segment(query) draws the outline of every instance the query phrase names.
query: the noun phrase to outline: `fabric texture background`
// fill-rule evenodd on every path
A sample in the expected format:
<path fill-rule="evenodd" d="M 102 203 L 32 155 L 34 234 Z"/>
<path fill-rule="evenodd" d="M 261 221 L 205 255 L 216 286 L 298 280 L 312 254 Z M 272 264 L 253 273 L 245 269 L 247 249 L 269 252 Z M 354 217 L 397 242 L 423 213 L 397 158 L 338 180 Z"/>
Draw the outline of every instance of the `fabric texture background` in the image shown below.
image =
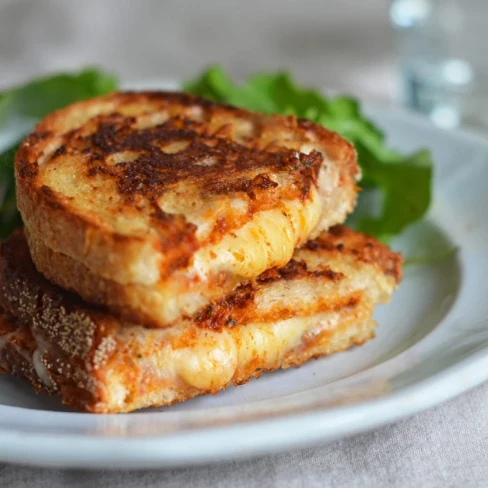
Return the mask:
<path fill-rule="evenodd" d="M 397 95 L 396 70 L 393 36 L 388 24 L 388 0 L 305 1 L 267 0 L 184 2 L 148 0 L 85 0 L 0 0 L 0 87 L 25 80 L 31 76 L 55 70 L 74 69 L 87 64 L 98 64 L 114 70 L 126 81 L 162 78 L 187 78 L 212 62 L 220 62 L 236 77 L 261 70 L 290 69 L 300 82 L 339 89 L 343 91 L 389 101 Z M 252 460 L 181 469 L 124 472 L 56 470 L 0 465 L 0 487 L 95 487 L 228 487 L 375 487 L 488 487 L 488 389 L 486 385 L 438 407 L 387 427 L 316 448 L 280 454 Z"/>
<path fill-rule="evenodd" d="M 488 444 L 488 383 L 458 398 L 408 419 L 372 432 L 335 442 L 322 447 L 297 451 L 251 460 L 189 468 L 143 471 L 84 471 L 29 468 L 0 464 L 0 486 L 20 488 L 59 488 L 69 486 L 83 488 L 102 486 L 106 488 L 207 487 L 218 488 L 231 487 L 236 488 L 253 487 L 260 488 L 283 487 L 312 488 L 316 487 L 347 488 L 417 487 L 428 488 L 485 488 L 488 484 L 487 448 Z"/>

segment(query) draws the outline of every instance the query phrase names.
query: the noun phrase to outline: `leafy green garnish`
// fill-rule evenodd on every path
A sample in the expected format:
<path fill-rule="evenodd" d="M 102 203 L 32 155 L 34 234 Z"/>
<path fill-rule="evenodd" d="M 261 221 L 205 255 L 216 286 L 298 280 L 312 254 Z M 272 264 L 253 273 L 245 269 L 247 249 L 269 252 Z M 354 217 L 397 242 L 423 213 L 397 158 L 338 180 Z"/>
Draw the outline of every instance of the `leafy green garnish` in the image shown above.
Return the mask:
<path fill-rule="evenodd" d="M 62 74 L 40 78 L 21 86 L 0 93 L 0 129 L 13 121 L 18 122 L 27 122 L 26 129 L 34 123 L 51 112 L 64 107 L 74 102 L 87 99 L 110 92 L 118 88 L 118 80 L 113 76 L 97 69 L 87 69 L 75 74 Z M 15 228 L 21 225 L 21 219 L 16 207 L 14 174 L 13 169 L 13 163 L 15 152 L 20 140 L 0 155 L 0 239 L 7 237 Z"/>
<path fill-rule="evenodd" d="M 7 237 L 14 230 L 21 225 L 22 221 L 16 205 L 15 188 L 15 182 L 13 174 L 13 162 L 17 146 L 15 146 L 4 153 L 0 155 L 0 239 Z"/>
<path fill-rule="evenodd" d="M 118 81 L 114 76 L 96 69 L 87 69 L 75 74 L 59 74 L 40 78 L 0 94 L 0 123 L 4 123 L 9 118 L 25 118 L 40 119 L 53 111 L 64 107 L 74 102 L 87 99 L 113 91 L 118 88 Z"/>
<path fill-rule="evenodd" d="M 362 114 L 360 104 L 354 99 L 342 96 L 328 98 L 318 91 L 298 87 L 287 73 L 266 73 L 253 76 L 240 85 L 235 84 L 220 67 L 210 67 L 198 78 L 184 84 L 184 90 L 214 101 L 223 102 L 266 113 L 292 114 L 298 117 L 309 119 L 339 133 L 356 147 L 359 162 L 362 172 L 361 185 L 366 188 L 376 188 L 382 192 L 383 198 L 379 215 L 374 214 L 364 215 L 355 223 L 358 228 L 385 240 L 394 235 L 401 233 L 407 226 L 420 219 L 426 214 L 431 201 L 432 169 L 432 161 L 428 151 L 422 150 L 406 157 L 387 147 L 383 132 Z"/>
<path fill-rule="evenodd" d="M 400 233 L 409 225 L 419 220 L 424 216 L 430 205 L 431 195 L 432 165 L 430 154 L 425 150 L 420 151 L 411 156 L 405 158 L 401 161 L 383 161 L 375 156 L 372 152 L 362 150 L 361 145 L 357 144 L 359 161 L 363 172 L 363 179 L 374 187 L 378 187 L 383 193 L 383 202 L 380 216 L 364 217 L 359 220 L 359 228 L 366 232 L 379 237 L 386 241 L 389 237 Z"/>

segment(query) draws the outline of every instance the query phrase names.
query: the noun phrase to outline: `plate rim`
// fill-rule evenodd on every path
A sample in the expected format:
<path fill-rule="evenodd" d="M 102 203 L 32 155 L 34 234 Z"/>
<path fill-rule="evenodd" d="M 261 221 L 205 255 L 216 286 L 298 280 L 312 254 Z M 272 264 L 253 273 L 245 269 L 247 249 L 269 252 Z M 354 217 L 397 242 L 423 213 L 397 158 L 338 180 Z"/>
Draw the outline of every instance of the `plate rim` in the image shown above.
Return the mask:
<path fill-rule="evenodd" d="M 376 398 L 355 404 L 296 414 L 290 416 L 246 422 L 220 427 L 210 427 L 154 437 L 130 437 L 130 447 L 126 450 L 120 443 L 129 440 L 123 436 L 101 437 L 87 437 L 76 435 L 47 435 L 38 433 L 20 434 L 14 430 L 0 429 L 0 458 L 2 462 L 49 467 L 108 469 L 147 469 L 209 464 L 249 458 L 313 446 L 365 432 L 390 424 L 442 403 L 483 383 L 488 377 L 488 347 L 417 383 L 384 397 Z M 241 430 L 247 435 L 243 442 L 230 443 Z M 451 380 L 461 374 L 471 379 L 459 384 Z M 281 434 L 283 421 L 287 422 L 286 437 Z M 263 426 L 267 427 L 267 436 L 262 437 Z M 214 437 L 213 441 L 201 440 L 210 435 Z M 407 401 L 413 397 L 417 398 L 415 402 Z M 437 391 L 438 395 L 432 395 L 432 389 Z M 193 449 L 188 449 L 188 444 L 194 445 Z M 364 421 L 365 413 L 368 420 Z"/>
<path fill-rule="evenodd" d="M 0 425 L 0 462 L 43 466 L 81 468 L 138 469 L 206 464 L 258 456 L 303 447 L 307 447 L 350 436 L 389 424 L 441 403 L 479 385 L 488 379 L 488 345 L 479 350 L 439 371 L 410 385 L 386 395 L 352 404 L 289 414 L 220 426 L 206 427 L 149 437 L 133 436 L 108 436 L 73 434 L 48 434 L 41 432 L 20 432 L 14 426 L 10 429 Z M 468 129 L 449 131 L 436 127 L 427 118 L 399 107 L 361 100 L 366 109 L 385 113 L 392 117 L 412 123 L 474 144 L 488 147 L 488 140 L 480 134 Z M 163 89 L 175 85 L 173 81 L 160 79 L 128 84 L 133 88 L 154 84 Z M 22 408 L 0 405 L 0 414 L 6 410 Z M 238 443 L 228 442 L 241 433 Z M 124 447 L 122 442 L 130 439 L 130 447 Z M 286 435 L 283 434 L 283 422 L 287 423 Z M 464 375 L 465 381 L 452 381 Z M 268 432 L 263 436 L 263 426 Z M 188 450 L 189 443 L 195 447 Z M 194 448 L 201 445 L 202 449 Z"/>

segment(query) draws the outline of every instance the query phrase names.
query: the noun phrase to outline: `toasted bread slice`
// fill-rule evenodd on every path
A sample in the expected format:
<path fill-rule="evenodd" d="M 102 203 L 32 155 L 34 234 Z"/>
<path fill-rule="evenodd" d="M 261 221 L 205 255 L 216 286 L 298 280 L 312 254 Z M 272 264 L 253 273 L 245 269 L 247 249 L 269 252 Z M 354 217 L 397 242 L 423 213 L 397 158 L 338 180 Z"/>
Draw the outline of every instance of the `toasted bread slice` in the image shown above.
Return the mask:
<path fill-rule="evenodd" d="M 310 359 L 346 349 L 355 344 L 361 344 L 374 336 L 375 321 L 371 318 L 374 305 L 388 300 L 401 276 L 401 257 L 371 238 L 340 227 L 313 240 L 284 268 L 266 272 L 254 281 L 238 287 L 235 291 L 190 319 L 181 320 L 172 328 L 152 329 L 119 321 L 103 310 L 89 307 L 77 296 L 50 283 L 35 270 L 21 231 L 11 237 L 0 249 L 0 304 L 3 309 L 0 319 L 0 369 L 26 378 L 39 390 L 58 394 L 65 404 L 89 412 L 125 412 L 145 407 L 167 405 L 207 393 L 214 393 L 231 385 L 240 385 L 266 371 L 300 365 Z"/>
<path fill-rule="evenodd" d="M 355 204 L 358 170 L 354 148 L 339 136 L 318 125 L 292 117 L 268 116 L 213 103 L 189 95 L 161 93 L 120 93 L 75 104 L 44 119 L 20 147 L 16 157 L 17 199 L 32 247 L 46 247 L 75 261 L 76 266 L 84 266 L 94 276 L 119 285 L 140 288 L 140 295 L 133 302 L 144 301 L 144 294 L 155 295 L 154 306 L 133 315 L 132 319 L 147 318 L 163 326 L 196 309 L 246 279 L 253 278 L 269 268 L 286 264 L 292 256 L 294 248 L 333 224 L 342 222 Z M 63 285 L 100 304 L 108 303 L 116 313 L 125 314 L 117 308 L 110 286 L 104 286 L 109 300 L 102 294 L 89 296 L 80 288 L 77 275 L 65 270 Z M 175 306 L 164 307 L 169 293 L 176 301 Z M 52 279 L 60 281 L 53 271 Z"/>

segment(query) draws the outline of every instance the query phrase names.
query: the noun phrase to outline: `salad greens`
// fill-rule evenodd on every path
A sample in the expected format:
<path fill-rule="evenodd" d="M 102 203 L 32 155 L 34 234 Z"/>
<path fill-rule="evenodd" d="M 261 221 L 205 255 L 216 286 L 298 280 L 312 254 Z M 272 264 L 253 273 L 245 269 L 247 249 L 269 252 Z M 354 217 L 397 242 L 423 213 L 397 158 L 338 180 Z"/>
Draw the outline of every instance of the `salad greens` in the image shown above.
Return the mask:
<path fill-rule="evenodd" d="M 355 145 L 362 174 L 361 186 L 367 190 L 381 191 L 382 199 L 379 212 L 371 212 L 360 198 L 355 226 L 384 240 L 403 231 L 407 226 L 423 217 L 430 206 L 432 179 L 432 162 L 429 153 L 425 150 L 406 156 L 390 149 L 386 144 L 384 134 L 369 120 L 364 116 L 357 101 L 345 96 L 326 97 L 320 92 L 298 87 L 288 73 L 265 73 L 252 76 L 242 84 L 235 84 L 220 67 L 210 67 L 197 78 L 184 84 L 184 90 L 209 99 L 267 113 L 291 114 L 311 120 L 339 133 Z M 14 120 L 28 121 L 32 124 L 52 111 L 63 107 L 73 102 L 105 94 L 118 88 L 117 78 L 103 71 L 95 69 L 88 69 L 75 74 L 60 74 L 35 80 L 22 86 L 0 93 L 0 129 L 4 128 Z M 0 239 L 6 236 L 21 223 L 15 202 L 15 184 L 13 174 L 13 161 L 18 141 L 0 156 Z"/>
<path fill-rule="evenodd" d="M 71 103 L 101 95 L 117 89 L 118 85 L 117 79 L 113 76 L 97 69 L 87 69 L 75 74 L 61 74 L 40 78 L 18 87 L 0 93 L 0 123 L 5 122 L 8 117 L 26 117 L 39 119 L 53 111 L 64 107 Z"/>
<path fill-rule="evenodd" d="M 13 174 L 13 163 L 17 145 L 15 145 L 0 156 L 0 239 L 7 237 L 14 230 L 22 224 L 21 218 L 16 206 L 15 189 L 15 182 Z"/>
<path fill-rule="evenodd" d="M 379 215 L 362 210 L 361 214 L 366 214 L 357 219 L 356 227 L 385 240 L 392 236 L 400 233 L 410 224 L 422 218 L 426 213 L 430 205 L 433 167 L 429 152 L 425 150 L 406 156 L 388 148 L 385 142 L 384 134 L 362 114 L 358 101 L 345 96 L 327 97 L 318 91 L 299 88 L 287 73 L 265 73 L 252 76 L 245 82 L 239 85 L 233 83 L 220 67 L 210 67 L 200 77 L 185 84 L 183 89 L 197 95 L 213 100 L 267 113 L 293 114 L 299 117 L 306 118 L 337 132 L 355 145 L 362 174 L 361 186 L 366 189 L 377 188 L 383 193 L 383 199 Z"/>

